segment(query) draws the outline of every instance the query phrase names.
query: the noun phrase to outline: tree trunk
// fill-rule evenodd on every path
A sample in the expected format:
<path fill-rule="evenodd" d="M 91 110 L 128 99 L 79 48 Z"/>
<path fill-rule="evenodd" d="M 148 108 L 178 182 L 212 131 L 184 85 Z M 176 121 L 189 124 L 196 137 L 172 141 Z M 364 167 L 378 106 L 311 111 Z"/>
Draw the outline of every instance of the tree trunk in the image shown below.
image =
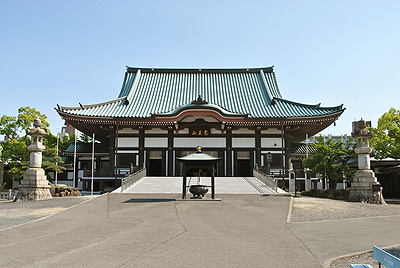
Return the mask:
<path fill-rule="evenodd" d="M 329 189 L 334 190 L 335 190 L 337 185 L 337 181 L 335 180 L 329 179 Z"/>

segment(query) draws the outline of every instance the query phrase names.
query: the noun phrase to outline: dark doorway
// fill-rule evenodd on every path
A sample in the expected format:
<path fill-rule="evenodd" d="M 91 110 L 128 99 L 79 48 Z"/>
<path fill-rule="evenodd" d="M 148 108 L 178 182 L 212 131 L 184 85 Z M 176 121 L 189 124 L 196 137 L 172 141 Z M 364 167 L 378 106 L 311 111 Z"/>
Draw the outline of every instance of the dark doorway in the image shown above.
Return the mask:
<path fill-rule="evenodd" d="M 147 171 L 147 175 L 150 176 L 166 176 L 165 163 L 165 152 L 161 151 L 149 151 L 147 154 L 147 166 L 146 164 Z"/>
<path fill-rule="evenodd" d="M 93 184 L 93 191 L 100 191 L 100 182 L 98 181 L 94 181 Z M 89 181 L 89 189 L 91 189 L 91 185 Z"/>
<path fill-rule="evenodd" d="M 250 151 L 236 151 L 235 154 L 235 170 L 236 176 L 245 177 L 253 176 L 252 172 L 253 168 L 251 153 Z"/>

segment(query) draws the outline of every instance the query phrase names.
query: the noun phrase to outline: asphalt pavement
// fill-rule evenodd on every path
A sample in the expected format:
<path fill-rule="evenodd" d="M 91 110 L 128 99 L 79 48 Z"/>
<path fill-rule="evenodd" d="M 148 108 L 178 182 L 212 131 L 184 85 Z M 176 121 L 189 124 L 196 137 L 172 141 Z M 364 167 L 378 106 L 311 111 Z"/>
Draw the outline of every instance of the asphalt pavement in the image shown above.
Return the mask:
<path fill-rule="evenodd" d="M 383 246 L 399 243 L 399 217 L 392 217 L 297 223 L 286 223 L 292 197 L 285 195 L 218 195 L 223 201 L 215 202 L 185 202 L 175 201 L 180 194 L 106 194 L 40 220 L 34 221 L 1 231 L 0 258 L 2 267 L 286 267 L 322 267 L 330 259 L 355 252 L 370 250 L 372 244 Z"/>

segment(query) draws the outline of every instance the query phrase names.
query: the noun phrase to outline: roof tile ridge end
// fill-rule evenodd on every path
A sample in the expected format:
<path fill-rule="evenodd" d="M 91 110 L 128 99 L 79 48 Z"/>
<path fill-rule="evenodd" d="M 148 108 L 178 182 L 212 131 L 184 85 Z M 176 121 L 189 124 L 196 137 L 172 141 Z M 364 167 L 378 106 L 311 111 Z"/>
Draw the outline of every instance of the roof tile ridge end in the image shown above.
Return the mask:
<path fill-rule="evenodd" d="M 318 109 L 337 109 L 339 110 L 346 109 L 342 107 L 344 104 L 339 105 L 335 106 L 327 107 L 320 107 L 321 103 L 316 104 L 314 105 L 310 104 L 306 104 L 289 100 L 282 98 L 274 97 L 274 99 L 284 102 L 293 104 L 295 105 L 299 105 L 308 107 Z"/>
<path fill-rule="evenodd" d="M 95 104 L 85 105 L 80 106 L 76 107 L 72 107 L 62 106 L 57 105 L 59 111 L 71 110 L 75 110 L 77 109 L 82 110 L 99 106 L 103 106 L 109 104 L 117 102 L 125 99 L 127 97 L 121 97 L 116 99 L 108 101 Z"/>
<path fill-rule="evenodd" d="M 141 75 L 141 70 L 139 67 L 136 72 L 136 74 L 130 90 L 126 97 L 126 103 L 124 104 L 129 104 L 131 102 L 132 98 L 133 95 L 136 90 L 139 83 L 139 82 Z"/>
<path fill-rule="evenodd" d="M 274 98 L 272 92 L 271 92 L 269 87 L 268 86 L 265 76 L 264 70 L 262 69 L 260 69 L 259 74 L 261 77 L 262 83 L 265 89 L 265 93 L 266 92 L 269 99 L 268 101 L 267 99 L 269 105 L 270 104 L 271 104 Z"/>

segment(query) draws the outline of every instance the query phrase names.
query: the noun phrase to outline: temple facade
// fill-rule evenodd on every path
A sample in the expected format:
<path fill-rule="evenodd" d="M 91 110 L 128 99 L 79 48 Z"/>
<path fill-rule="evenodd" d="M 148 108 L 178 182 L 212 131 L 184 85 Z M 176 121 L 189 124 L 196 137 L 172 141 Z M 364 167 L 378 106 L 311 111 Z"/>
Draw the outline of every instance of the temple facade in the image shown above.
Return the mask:
<path fill-rule="evenodd" d="M 292 144 L 300 142 L 318 133 L 336 121 L 344 110 L 342 105 L 334 107 L 321 107 L 320 104 L 311 105 L 294 102 L 283 98 L 279 89 L 273 67 L 240 69 L 177 69 L 139 68 L 127 67 L 121 90 L 116 99 L 101 103 L 88 105 L 79 103 L 77 107 L 57 106 L 56 110 L 67 123 L 89 136 L 95 135 L 96 139 L 108 148 L 107 153 L 98 157 L 96 164 L 96 174 L 105 174 L 116 179 L 119 175 L 138 167 L 147 167 L 147 176 L 182 176 L 181 164 L 176 159 L 195 152 L 196 146 L 201 146 L 205 153 L 223 159 L 218 164 L 215 176 L 252 176 L 253 168 L 266 166 L 267 154 L 271 153 L 270 171 L 278 177 L 286 178 L 291 161 L 290 149 Z"/>

